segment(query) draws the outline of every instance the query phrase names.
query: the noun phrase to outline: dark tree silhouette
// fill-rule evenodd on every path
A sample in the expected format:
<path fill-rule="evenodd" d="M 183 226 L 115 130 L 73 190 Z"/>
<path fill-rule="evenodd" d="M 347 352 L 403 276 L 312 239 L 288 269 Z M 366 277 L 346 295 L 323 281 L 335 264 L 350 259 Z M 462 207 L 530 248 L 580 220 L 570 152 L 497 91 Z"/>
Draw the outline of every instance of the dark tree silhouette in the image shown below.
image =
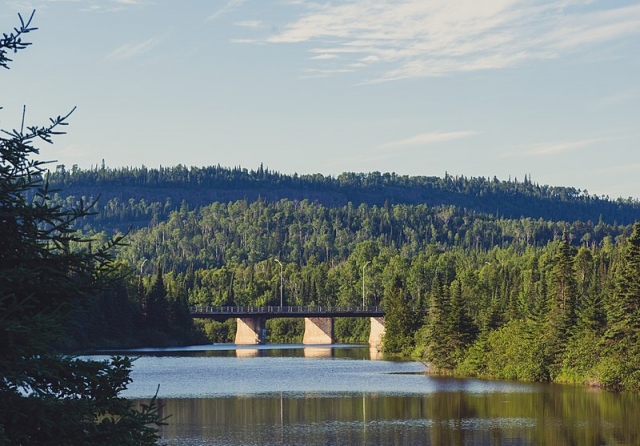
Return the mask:
<path fill-rule="evenodd" d="M 54 346 L 63 339 L 73 312 L 89 303 L 105 284 L 103 277 L 110 269 L 112 249 L 120 240 L 112 239 L 102 246 L 92 248 L 89 240 L 76 235 L 73 222 L 91 213 L 91 207 L 83 204 L 68 211 L 52 203 L 43 163 L 32 159 L 39 151 L 34 144 L 38 140 L 51 143 L 54 136 L 61 133 L 69 115 L 53 118 L 47 126 L 36 126 L 4 131 L 0 140 L 0 444 L 77 445 L 154 445 L 157 439 L 155 425 L 159 423 L 155 400 L 138 412 L 130 401 L 118 395 L 130 382 L 131 359 L 118 357 L 102 362 L 85 360 L 54 353 Z M 24 35 L 36 29 L 31 26 L 33 14 L 26 21 L 20 16 L 20 27 L 0 38 L 0 65 L 8 69 L 8 53 L 24 49 L 30 44 L 22 41 Z"/>

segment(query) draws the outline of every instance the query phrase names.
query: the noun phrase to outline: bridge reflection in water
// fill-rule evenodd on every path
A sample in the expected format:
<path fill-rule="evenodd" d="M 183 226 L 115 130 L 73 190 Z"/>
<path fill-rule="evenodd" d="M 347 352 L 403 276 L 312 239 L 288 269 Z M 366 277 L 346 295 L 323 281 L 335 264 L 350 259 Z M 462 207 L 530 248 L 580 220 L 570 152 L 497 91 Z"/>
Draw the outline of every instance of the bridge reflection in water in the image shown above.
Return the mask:
<path fill-rule="evenodd" d="M 266 331 L 265 320 L 273 318 L 305 318 L 304 344 L 330 344 L 334 343 L 333 330 L 333 318 L 338 317 L 369 317 L 371 321 L 369 343 L 372 347 L 379 348 L 384 330 L 384 308 L 379 306 L 237 306 L 191 306 L 190 311 L 191 316 L 195 318 L 206 318 L 221 321 L 236 317 L 237 326 L 235 344 L 264 344 L 266 337 Z"/>

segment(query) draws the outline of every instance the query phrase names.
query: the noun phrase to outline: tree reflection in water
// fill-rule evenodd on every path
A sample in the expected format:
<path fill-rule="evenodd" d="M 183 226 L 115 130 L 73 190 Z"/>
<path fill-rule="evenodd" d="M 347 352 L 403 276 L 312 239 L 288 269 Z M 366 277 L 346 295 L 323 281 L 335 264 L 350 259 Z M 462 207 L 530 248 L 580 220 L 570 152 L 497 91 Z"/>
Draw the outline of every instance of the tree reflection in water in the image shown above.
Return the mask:
<path fill-rule="evenodd" d="M 162 432 L 167 444 L 226 444 L 231 445 L 264 444 L 297 444 L 314 445 L 337 444 L 371 445 L 386 444 L 485 445 L 640 445 L 638 415 L 640 411 L 640 398 L 635 395 L 616 394 L 575 386 L 545 385 L 533 386 L 534 391 L 512 392 L 478 392 L 462 390 L 458 381 L 457 391 L 447 391 L 447 379 L 442 379 L 443 391 L 426 395 L 346 394 L 331 395 L 294 393 L 255 397 L 238 397 L 175 399 L 163 400 L 165 414 L 171 414 L 170 423 Z"/>

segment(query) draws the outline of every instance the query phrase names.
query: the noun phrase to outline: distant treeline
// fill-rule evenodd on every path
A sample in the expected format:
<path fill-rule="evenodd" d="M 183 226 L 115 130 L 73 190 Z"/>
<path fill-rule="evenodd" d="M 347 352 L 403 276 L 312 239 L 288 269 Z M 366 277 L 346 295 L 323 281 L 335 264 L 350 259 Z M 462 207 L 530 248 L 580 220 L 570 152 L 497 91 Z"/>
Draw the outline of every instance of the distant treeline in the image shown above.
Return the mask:
<path fill-rule="evenodd" d="M 589 194 L 586 190 L 537 184 L 525 175 L 524 180 L 500 180 L 496 178 L 453 176 L 446 174 L 442 177 L 410 176 L 376 172 L 366 173 L 344 173 L 337 176 L 284 174 L 261 167 L 255 170 L 214 166 L 200 168 L 183 166 L 152 168 L 110 168 L 103 166 L 88 169 L 68 168 L 59 164 L 49 179 L 52 187 L 61 189 L 60 197 L 64 200 L 71 196 L 75 199 L 100 197 L 101 222 L 106 228 L 126 222 L 134 222 L 137 227 L 154 217 L 166 218 L 169 212 L 186 205 L 190 210 L 215 202 L 228 202 L 246 199 L 251 202 L 260 199 L 271 202 L 283 199 L 317 202 L 329 207 L 364 204 L 381 207 L 396 204 L 425 204 L 429 206 L 451 206 L 500 218 L 517 219 L 521 217 L 557 221 L 584 221 L 629 224 L 640 219 L 640 203 L 634 199 L 612 199 Z"/>

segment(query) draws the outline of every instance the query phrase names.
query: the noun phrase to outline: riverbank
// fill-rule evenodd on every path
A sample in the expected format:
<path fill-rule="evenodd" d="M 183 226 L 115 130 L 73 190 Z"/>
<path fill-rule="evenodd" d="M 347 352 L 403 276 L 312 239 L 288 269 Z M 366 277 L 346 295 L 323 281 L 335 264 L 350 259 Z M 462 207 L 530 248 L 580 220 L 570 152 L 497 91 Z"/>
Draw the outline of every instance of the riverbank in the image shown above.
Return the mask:
<path fill-rule="evenodd" d="M 614 341 L 603 339 L 603 334 L 590 330 L 578 330 L 564 337 L 564 344 L 559 346 L 557 342 L 550 342 L 550 333 L 544 332 L 545 326 L 537 326 L 530 321 L 514 320 L 495 330 L 481 336 L 464 350 L 458 350 L 447 363 L 454 367 L 437 367 L 432 364 L 427 368 L 430 374 L 438 376 L 453 376 L 463 378 L 499 379 L 525 382 L 538 382 L 564 384 L 576 384 L 618 392 L 626 391 L 640 394 L 640 349 L 636 343 L 628 339 L 618 339 Z M 424 349 L 418 346 L 410 357 L 425 361 Z"/>

